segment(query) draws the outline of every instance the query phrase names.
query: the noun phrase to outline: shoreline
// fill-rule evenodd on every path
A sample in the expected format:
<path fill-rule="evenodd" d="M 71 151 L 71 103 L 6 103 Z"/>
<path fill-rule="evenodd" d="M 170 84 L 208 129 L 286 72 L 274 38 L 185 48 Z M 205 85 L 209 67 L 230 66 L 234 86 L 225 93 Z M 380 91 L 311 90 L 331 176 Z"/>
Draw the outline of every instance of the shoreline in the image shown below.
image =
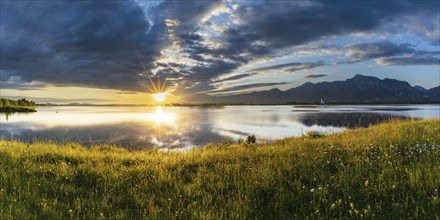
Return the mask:
<path fill-rule="evenodd" d="M 0 107 L 0 113 L 12 113 L 29 112 L 36 112 L 38 111 L 34 108 L 30 107 L 20 107 L 2 106 L 4 107 Z"/>
<path fill-rule="evenodd" d="M 80 104 L 37 104 L 37 106 L 50 107 L 80 106 L 107 107 L 119 107 L 117 106 L 126 107 L 152 107 L 156 106 L 183 107 L 214 107 L 219 106 L 217 107 L 226 106 L 293 106 L 297 105 L 314 106 L 318 105 L 321 106 L 352 105 L 440 105 L 440 102 L 381 102 L 349 103 L 351 102 L 328 103 L 323 104 L 319 103 L 303 103 L 300 102 L 296 103 L 202 103 L 198 104 L 184 103 L 166 103 L 161 105 L 157 104 L 86 104 L 88 103 Z"/>

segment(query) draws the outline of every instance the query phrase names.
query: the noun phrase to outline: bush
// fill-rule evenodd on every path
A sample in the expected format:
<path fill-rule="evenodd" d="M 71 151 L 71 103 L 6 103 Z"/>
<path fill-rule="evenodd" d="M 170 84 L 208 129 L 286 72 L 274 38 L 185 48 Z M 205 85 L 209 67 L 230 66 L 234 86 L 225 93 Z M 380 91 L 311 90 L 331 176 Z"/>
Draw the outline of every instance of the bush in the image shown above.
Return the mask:
<path fill-rule="evenodd" d="M 256 139 L 255 135 L 251 135 L 247 137 L 246 143 L 251 144 L 252 143 L 256 143 Z"/>

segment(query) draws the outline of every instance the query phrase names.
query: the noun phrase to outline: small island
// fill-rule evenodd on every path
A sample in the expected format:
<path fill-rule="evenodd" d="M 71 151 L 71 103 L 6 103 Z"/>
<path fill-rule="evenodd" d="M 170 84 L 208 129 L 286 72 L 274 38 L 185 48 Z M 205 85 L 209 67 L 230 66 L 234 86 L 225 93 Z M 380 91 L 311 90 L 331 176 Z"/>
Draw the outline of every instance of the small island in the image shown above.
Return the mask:
<path fill-rule="evenodd" d="M 36 106 L 35 102 L 26 100 L 27 99 L 21 98 L 23 99 L 14 100 L 2 98 L 0 98 L 0 112 L 10 113 L 17 112 L 36 112 L 35 106 Z"/>

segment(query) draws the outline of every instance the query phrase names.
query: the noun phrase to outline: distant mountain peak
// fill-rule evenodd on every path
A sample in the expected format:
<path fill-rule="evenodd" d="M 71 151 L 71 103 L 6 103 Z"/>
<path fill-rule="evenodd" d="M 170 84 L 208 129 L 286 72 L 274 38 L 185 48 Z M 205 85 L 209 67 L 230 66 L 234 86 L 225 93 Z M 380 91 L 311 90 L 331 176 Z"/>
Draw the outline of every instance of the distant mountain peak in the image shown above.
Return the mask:
<path fill-rule="evenodd" d="M 281 90 L 277 88 L 274 88 L 267 91 L 274 92 L 283 92 Z"/>
<path fill-rule="evenodd" d="M 415 89 L 421 92 L 425 93 L 429 90 L 421 86 L 417 85 L 413 87 L 415 88 Z"/>
<path fill-rule="evenodd" d="M 346 80 L 380 80 L 379 78 L 372 76 L 368 76 L 360 74 L 356 74 L 355 76 L 349 79 Z"/>
<path fill-rule="evenodd" d="M 368 77 L 366 76 L 361 74 L 357 74 L 353 77 L 351 78 L 355 78 Z"/>
<path fill-rule="evenodd" d="M 311 82 L 307 82 L 301 85 L 304 86 L 308 86 L 315 85 L 315 84 Z"/>
<path fill-rule="evenodd" d="M 219 97 L 207 97 L 203 100 L 196 100 L 196 102 L 223 103 L 246 103 L 263 104 L 300 103 L 319 103 L 322 99 L 328 103 L 384 103 L 407 102 L 427 102 L 440 101 L 440 87 L 433 88 L 424 92 L 419 91 L 424 87 L 412 87 L 408 82 L 399 80 L 386 78 L 382 80 L 376 77 L 357 74 L 355 76 L 343 81 L 323 82 L 315 83 L 307 82 L 297 87 L 282 91 L 276 88 L 269 90 Z"/>

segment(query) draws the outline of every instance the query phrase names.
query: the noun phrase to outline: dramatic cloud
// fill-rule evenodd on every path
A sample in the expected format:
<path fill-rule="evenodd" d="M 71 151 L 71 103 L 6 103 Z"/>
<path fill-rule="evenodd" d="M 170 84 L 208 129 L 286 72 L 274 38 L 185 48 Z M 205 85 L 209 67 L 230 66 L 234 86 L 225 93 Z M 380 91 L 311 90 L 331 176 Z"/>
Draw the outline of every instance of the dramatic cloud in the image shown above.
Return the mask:
<path fill-rule="evenodd" d="M 301 70 L 306 70 L 311 69 L 325 65 L 323 62 L 308 62 L 302 63 L 298 62 L 294 62 L 292 63 L 287 63 L 283 64 L 275 65 L 264 67 L 253 69 L 250 71 L 265 71 L 282 69 L 288 72 L 293 72 Z"/>
<path fill-rule="evenodd" d="M 433 56 L 419 57 L 410 56 L 408 57 L 399 57 L 385 58 L 379 59 L 378 58 L 377 63 L 388 66 L 395 66 L 400 65 L 398 66 L 411 65 L 440 65 L 440 58 L 439 56 L 435 57 Z"/>
<path fill-rule="evenodd" d="M 235 91 L 239 91 L 251 88 L 255 88 L 272 86 L 285 85 L 290 83 L 288 82 L 274 82 L 272 83 L 258 83 L 248 84 L 236 86 L 231 87 L 214 91 L 211 91 L 211 93 L 223 93 Z"/>
<path fill-rule="evenodd" d="M 327 76 L 327 74 L 313 74 L 305 76 L 305 78 L 309 79 L 312 78 L 310 79 L 317 78 L 321 78 Z"/>
<path fill-rule="evenodd" d="M 440 44 L 438 1 L 329 1 L 321 0 L 299 1 L 222 1 L 218 0 L 194 1 L 163 0 L 159 1 L 76 1 L 61 0 L 57 1 L 1 1 L 1 80 L 2 88 L 41 88 L 48 85 L 76 86 L 115 89 L 124 92 L 146 92 L 152 89 L 149 77 L 155 81 L 167 79 L 167 84 L 174 91 L 184 94 L 217 91 L 231 81 L 238 81 L 243 78 L 256 79 L 260 72 L 272 73 L 278 70 L 288 73 L 311 70 L 318 67 L 327 68 L 332 62 L 336 65 L 373 60 L 382 65 L 427 65 L 438 64 L 439 52 L 427 47 Z M 229 87 L 228 91 L 257 88 L 264 86 L 277 86 L 283 84 L 256 82 L 251 84 Z M 330 61 L 321 57 L 307 60 L 305 56 L 324 56 L 332 56 Z M 306 78 L 319 78 L 326 74 L 309 74 Z M 369 37 L 380 38 L 371 43 L 362 43 Z M 268 62 L 262 67 L 252 66 L 259 62 Z M 282 61 L 270 62 L 281 57 L 290 57 Z M 316 48 L 325 52 L 314 55 Z M 400 41 L 409 43 L 396 43 L 396 38 L 404 38 Z M 246 65 L 248 70 L 240 71 Z"/>
<path fill-rule="evenodd" d="M 147 91 L 149 81 L 146 76 L 153 69 L 162 49 L 170 44 L 167 34 L 166 21 L 157 15 L 151 22 L 147 18 L 155 15 L 147 16 L 139 4 L 133 1 L 113 1 L 109 2 L 95 1 L 64 1 L 22 2 L 2 2 L 1 12 L 2 16 L 1 27 L 1 59 L 2 77 L 18 77 L 25 82 L 41 81 L 54 84 L 73 85 L 136 91 Z M 199 14 L 203 14 L 207 3 L 199 4 L 204 7 L 179 6 L 177 1 L 168 1 L 161 4 L 155 13 L 168 9 L 183 22 L 190 20 L 197 20 Z M 173 5 L 165 8 L 168 3 Z M 174 10 L 183 10 L 178 13 Z"/>
<path fill-rule="evenodd" d="M 20 77 L 14 76 L 9 76 L 7 79 L 5 78 L 1 80 L 0 79 L 0 84 L 2 89 L 10 89 L 29 90 L 34 90 L 41 89 L 47 86 L 47 84 L 43 82 L 39 81 L 26 82 L 21 79 Z M 0 72 L 0 74 L 7 76 L 5 75 L 7 74 L 2 74 L 2 72 Z"/>
<path fill-rule="evenodd" d="M 246 73 L 242 74 L 229 77 L 221 79 L 222 80 L 217 80 L 215 81 L 216 83 L 230 81 L 236 80 L 244 78 L 258 74 L 255 72 L 252 73 Z"/>
<path fill-rule="evenodd" d="M 114 1 L 110 2 L 92 1 L 73 2 L 69 1 L 57 1 L 35 2 L 22 1 L 20 2 L 2 2 L 1 43 L 2 69 L 5 75 L 17 76 L 28 83 L 37 80 L 57 84 L 74 85 L 144 91 L 145 87 L 138 74 L 142 69 L 136 50 L 148 69 L 160 51 L 161 39 L 155 35 L 158 31 L 153 30 L 140 7 L 132 1 Z M 147 33 L 148 29 L 152 33 Z"/>
<path fill-rule="evenodd" d="M 439 65 L 440 55 L 440 51 L 435 51 L 417 50 L 411 45 L 406 43 L 404 44 L 396 44 L 392 42 L 388 41 L 383 41 L 381 42 L 365 43 L 348 46 L 348 51 L 346 54 L 346 56 L 354 60 L 350 62 L 359 62 L 379 58 L 375 61 L 379 64 L 388 66 L 405 65 Z"/>
<path fill-rule="evenodd" d="M 206 46 L 205 38 L 199 34 L 187 35 L 181 40 L 185 42 L 186 51 L 195 63 L 203 63 L 202 67 L 198 65 L 189 69 L 190 76 L 183 80 L 193 81 L 193 77 L 197 79 L 203 79 L 205 83 L 210 83 L 210 79 L 215 78 L 221 75 L 230 73 L 239 66 L 243 65 L 256 58 L 261 57 L 274 56 L 277 50 L 301 45 L 311 41 L 315 41 L 346 34 L 368 32 L 378 29 L 385 23 L 396 22 L 397 16 L 406 16 L 414 12 L 435 13 L 433 8 L 439 4 L 430 2 L 423 4 L 417 4 L 417 2 L 378 2 L 374 1 L 352 2 L 341 1 L 331 2 L 322 1 L 300 2 L 282 2 L 265 1 L 261 3 L 242 5 L 233 13 L 236 22 L 221 33 L 221 46 L 217 48 Z M 225 65 L 218 65 L 221 61 Z M 298 70 L 292 67 L 291 71 Z"/>
<path fill-rule="evenodd" d="M 436 46 L 440 45 L 440 13 L 432 13 L 427 16 L 421 13 L 417 13 L 407 16 L 402 19 L 402 24 L 413 34 L 418 36 Z"/>
<path fill-rule="evenodd" d="M 352 45 L 348 47 L 347 57 L 351 58 L 355 60 L 366 60 L 375 58 L 386 57 L 394 56 L 399 55 L 411 54 L 415 52 L 415 49 L 411 45 L 407 44 L 396 44 L 392 42 L 388 41 L 382 41 L 384 42 L 364 43 Z"/>

